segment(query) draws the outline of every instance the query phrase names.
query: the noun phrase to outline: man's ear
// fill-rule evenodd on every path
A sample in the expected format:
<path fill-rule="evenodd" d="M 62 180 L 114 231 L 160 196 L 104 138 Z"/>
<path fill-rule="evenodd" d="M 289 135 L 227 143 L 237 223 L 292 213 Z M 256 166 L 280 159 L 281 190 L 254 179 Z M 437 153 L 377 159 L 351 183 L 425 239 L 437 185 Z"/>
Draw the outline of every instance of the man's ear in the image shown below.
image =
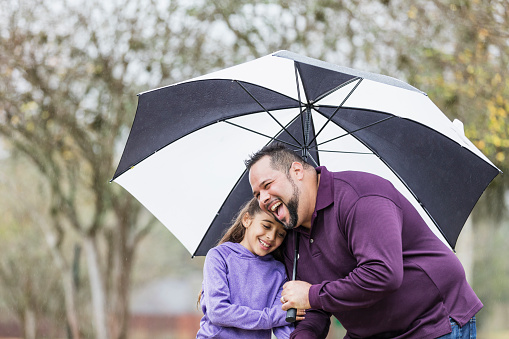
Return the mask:
<path fill-rule="evenodd" d="M 290 169 L 292 176 L 294 175 L 297 180 L 302 180 L 304 173 L 304 167 L 302 163 L 298 162 L 293 162 Z"/>

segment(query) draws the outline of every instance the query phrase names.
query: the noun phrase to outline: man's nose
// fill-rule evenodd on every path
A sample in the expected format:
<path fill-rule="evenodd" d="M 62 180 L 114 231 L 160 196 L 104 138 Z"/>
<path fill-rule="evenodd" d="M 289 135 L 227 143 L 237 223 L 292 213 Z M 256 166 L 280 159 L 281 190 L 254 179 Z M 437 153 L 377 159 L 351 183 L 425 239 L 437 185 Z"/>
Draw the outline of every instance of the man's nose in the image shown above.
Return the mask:
<path fill-rule="evenodd" d="M 261 203 L 265 203 L 269 201 L 270 197 L 270 195 L 265 191 L 261 191 L 260 194 L 260 201 Z"/>

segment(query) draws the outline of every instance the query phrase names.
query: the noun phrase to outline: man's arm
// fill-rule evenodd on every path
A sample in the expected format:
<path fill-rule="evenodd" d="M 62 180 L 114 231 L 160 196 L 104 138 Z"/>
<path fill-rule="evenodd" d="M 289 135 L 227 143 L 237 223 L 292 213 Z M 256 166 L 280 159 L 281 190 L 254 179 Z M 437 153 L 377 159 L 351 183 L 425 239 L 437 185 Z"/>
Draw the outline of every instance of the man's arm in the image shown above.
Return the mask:
<path fill-rule="evenodd" d="M 316 310 L 312 309 L 306 311 L 306 318 L 302 321 L 296 322 L 296 326 L 290 337 L 292 339 L 325 339 L 328 335 L 330 324 L 330 314 L 322 310 Z"/>
<path fill-rule="evenodd" d="M 402 284 L 403 274 L 402 241 L 401 237 L 402 227 L 402 220 L 400 208 L 390 200 L 380 196 L 368 196 L 360 199 L 348 214 L 345 229 L 348 245 L 357 262 L 357 266 L 347 277 L 333 281 L 323 282 L 319 284 L 311 285 L 301 282 L 288 282 L 283 293 L 287 301 L 286 308 L 295 307 L 309 307 L 333 313 L 368 307 L 374 304 L 398 288 Z"/>
<path fill-rule="evenodd" d="M 388 199 L 380 196 L 370 196 L 359 199 L 348 215 L 345 230 L 349 248 L 357 261 L 357 267 L 345 278 L 314 285 L 309 288 L 309 299 L 311 307 L 322 309 L 331 312 L 341 312 L 361 308 L 369 307 L 400 287 L 403 279 L 402 234 L 402 213 L 398 206 Z"/>

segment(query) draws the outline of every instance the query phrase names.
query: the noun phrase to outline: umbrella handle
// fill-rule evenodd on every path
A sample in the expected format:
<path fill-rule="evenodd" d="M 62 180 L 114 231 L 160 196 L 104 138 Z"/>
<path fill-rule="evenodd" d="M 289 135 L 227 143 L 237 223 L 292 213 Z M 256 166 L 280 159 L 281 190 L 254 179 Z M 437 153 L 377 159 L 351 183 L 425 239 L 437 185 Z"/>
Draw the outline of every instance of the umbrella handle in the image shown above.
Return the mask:
<path fill-rule="evenodd" d="M 299 247 L 299 243 L 300 237 L 298 232 L 296 232 L 294 240 L 294 249 L 295 247 L 294 256 L 293 267 L 292 280 L 296 280 L 297 263 L 298 257 Z M 290 323 L 292 323 L 296 321 L 297 314 L 297 310 L 294 308 L 290 308 L 292 309 L 287 310 L 286 321 Z"/>

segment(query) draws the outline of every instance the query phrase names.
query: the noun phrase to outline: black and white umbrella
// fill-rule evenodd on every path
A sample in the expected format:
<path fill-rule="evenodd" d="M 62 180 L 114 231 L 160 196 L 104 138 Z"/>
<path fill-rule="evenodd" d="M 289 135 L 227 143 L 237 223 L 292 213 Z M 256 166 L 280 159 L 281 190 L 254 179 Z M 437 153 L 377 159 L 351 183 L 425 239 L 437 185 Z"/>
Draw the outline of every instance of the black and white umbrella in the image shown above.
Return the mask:
<path fill-rule="evenodd" d="M 285 51 L 281 51 L 252 61 L 173 85 L 141 93 L 134 122 L 118 167 L 112 180 L 124 187 L 168 228 L 193 256 L 205 255 L 216 243 L 241 205 L 253 196 L 243 162 L 250 155 L 270 142 L 283 142 L 315 165 L 324 164 L 331 171 L 356 170 L 373 173 L 388 179 L 410 200 L 433 231 L 453 249 L 461 229 L 480 196 L 499 171 L 465 136 L 460 121 L 451 122 L 423 92 L 397 79 L 342 67 Z"/>

